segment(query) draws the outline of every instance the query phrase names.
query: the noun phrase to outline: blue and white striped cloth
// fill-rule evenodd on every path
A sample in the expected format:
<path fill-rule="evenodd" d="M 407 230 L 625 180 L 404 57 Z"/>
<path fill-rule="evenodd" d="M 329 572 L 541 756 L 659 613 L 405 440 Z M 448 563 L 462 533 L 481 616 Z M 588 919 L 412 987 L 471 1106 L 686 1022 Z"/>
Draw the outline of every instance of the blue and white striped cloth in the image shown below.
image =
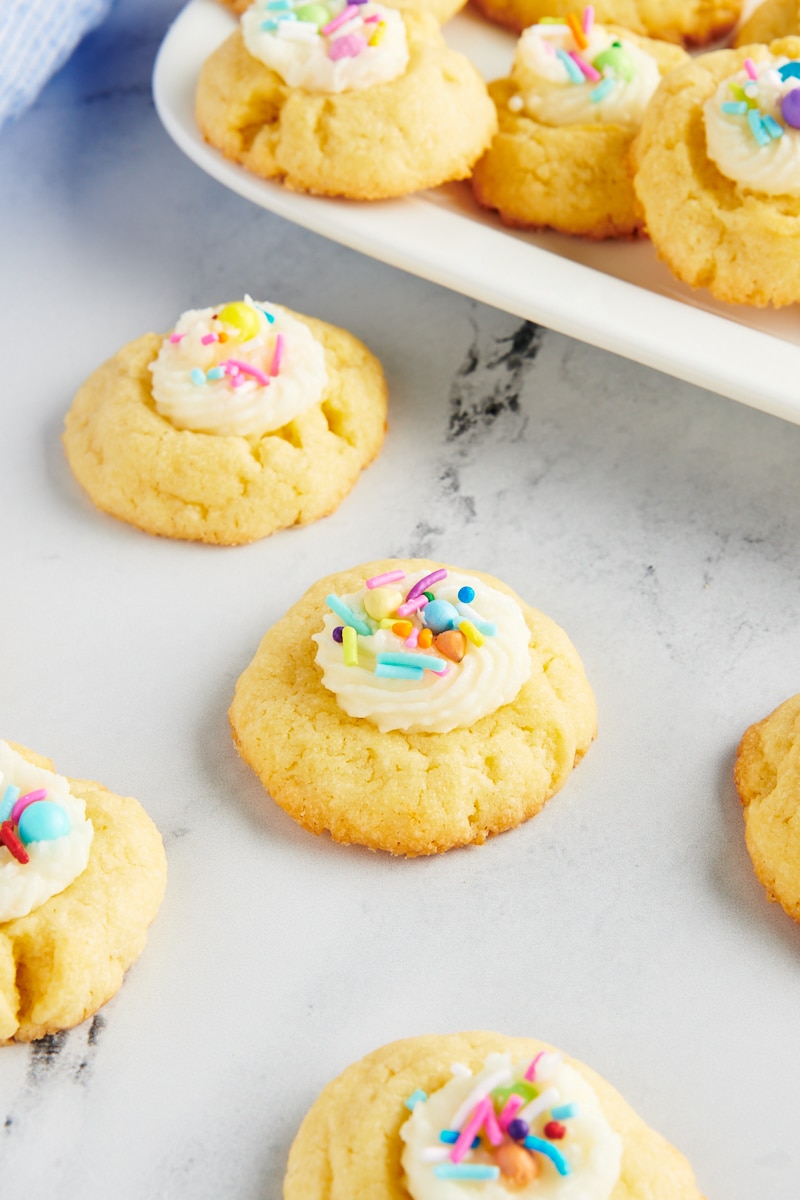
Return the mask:
<path fill-rule="evenodd" d="M 23 111 L 33 102 L 52 75 L 65 63 L 84 35 L 99 24 L 107 15 L 114 0 L 0 0 L 0 126 Z"/>

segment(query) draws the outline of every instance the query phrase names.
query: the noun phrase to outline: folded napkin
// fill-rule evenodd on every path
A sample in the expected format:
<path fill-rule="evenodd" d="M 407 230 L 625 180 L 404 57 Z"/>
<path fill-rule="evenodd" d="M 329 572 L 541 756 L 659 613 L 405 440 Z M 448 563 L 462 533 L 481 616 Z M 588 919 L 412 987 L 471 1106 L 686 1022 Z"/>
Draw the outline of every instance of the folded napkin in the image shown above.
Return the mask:
<path fill-rule="evenodd" d="M 96 26 L 107 16 L 113 0 L 0 0 L 0 127 L 7 120 L 20 114 L 37 96 L 49 79 L 66 61 L 85 34 Z"/>

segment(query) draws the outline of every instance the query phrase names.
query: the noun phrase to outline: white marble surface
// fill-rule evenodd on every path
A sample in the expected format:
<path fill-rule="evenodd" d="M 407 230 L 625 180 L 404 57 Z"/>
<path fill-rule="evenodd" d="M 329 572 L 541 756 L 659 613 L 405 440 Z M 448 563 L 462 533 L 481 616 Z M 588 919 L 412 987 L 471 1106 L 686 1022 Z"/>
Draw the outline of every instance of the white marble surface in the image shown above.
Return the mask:
<path fill-rule="evenodd" d="M 295 228 L 227 193 L 183 159 L 159 127 L 148 95 L 151 64 L 174 3 L 123 0 L 26 117 L 1 134 L 4 434 L 0 502 L 6 569 L 0 602 L 0 709 L 2 733 L 52 756 L 59 769 L 140 797 L 166 836 L 171 885 L 144 955 L 96 1021 L 39 1044 L 0 1049 L 0 1194 L 5 1198 L 278 1200 L 288 1147 L 303 1113 L 325 1081 L 368 1050 L 403 1035 L 479 1027 L 544 1036 L 592 1064 L 691 1159 L 708 1200 L 796 1200 L 800 1178 L 798 1107 L 800 930 L 766 898 L 751 871 L 730 773 L 741 731 L 797 689 L 800 630 L 798 470 L 800 430 L 415 280 Z M 396 861 L 307 836 L 270 803 L 232 748 L 225 717 L 234 682 L 264 631 L 318 575 L 387 553 L 427 553 L 500 575 L 565 626 L 582 652 L 600 704 L 601 737 L 562 794 L 533 822 L 484 846 L 430 860 Z M 181 309 L 237 296 L 246 289 L 351 328 L 384 360 L 391 384 L 391 426 L 384 452 L 334 517 L 246 548 L 222 549 L 157 540 L 97 513 L 72 480 L 58 440 L 64 413 L 81 379 L 122 343 L 150 328 L 167 328 Z"/>

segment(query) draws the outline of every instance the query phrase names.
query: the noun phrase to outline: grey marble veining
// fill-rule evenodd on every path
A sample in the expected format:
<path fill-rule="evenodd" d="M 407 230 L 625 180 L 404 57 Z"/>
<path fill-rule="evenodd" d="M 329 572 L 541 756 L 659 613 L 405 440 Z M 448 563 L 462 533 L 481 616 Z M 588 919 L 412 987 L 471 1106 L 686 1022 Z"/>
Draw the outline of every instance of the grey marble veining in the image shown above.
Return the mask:
<path fill-rule="evenodd" d="M 639 1112 L 690 1156 L 709 1200 L 796 1200 L 800 1172 L 796 1129 L 800 931 L 766 899 L 751 870 L 730 770 L 741 731 L 798 688 L 800 430 L 415 279 L 295 228 L 229 194 L 181 157 L 158 125 L 149 95 L 149 69 L 175 3 L 122 0 L 29 114 L 1 134 L 4 431 L 0 507 L 7 564 L 0 608 L 2 733 L 51 755 L 60 769 L 139 797 L 162 829 L 170 861 L 169 893 L 145 951 L 118 995 L 92 1022 L 38 1044 L 0 1050 L 0 1196 L 38 1198 L 278 1200 L 288 1145 L 317 1090 L 350 1061 L 396 1036 L 473 1027 L 540 1034 L 585 1059 L 613 1081 Z M 495 572 L 564 625 L 580 650 L 599 699 L 600 737 L 563 792 L 531 823 L 490 843 L 430 860 L 399 862 L 308 836 L 271 804 L 231 746 L 226 715 L 234 683 L 267 627 L 321 574 L 386 554 L 427 555 Z M 246 289 L 351 328 L 383 359 L 391 387 L 390 431 L 383 452 L 339 510 L 325 521 L 234 550 L 160 541 L 98 514 L 72 480 L 59 445 L 63 415 L 79 382 L 118 346 L 150 328 L 166 329 L 182 309 L 238 295 Z"/>

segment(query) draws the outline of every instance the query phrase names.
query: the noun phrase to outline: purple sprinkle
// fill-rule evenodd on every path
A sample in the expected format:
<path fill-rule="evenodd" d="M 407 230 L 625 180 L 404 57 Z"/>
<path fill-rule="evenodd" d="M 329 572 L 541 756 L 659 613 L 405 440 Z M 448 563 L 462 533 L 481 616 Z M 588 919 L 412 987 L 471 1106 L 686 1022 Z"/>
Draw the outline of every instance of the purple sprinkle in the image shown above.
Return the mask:
<path fill-rule="evenodd" d="M 406 597 L 406 603 L 414 599 L 432 585 L 447 577 L 447 570 L 442 568 L 435 571 L 419 580 L 409 591 Z"/>
<path fill-rule="evenodd" d="M 332 635 L 335 642 L 339 643 L 343 643 L 343 626 L 338 626 L 333 629 Z"/>

